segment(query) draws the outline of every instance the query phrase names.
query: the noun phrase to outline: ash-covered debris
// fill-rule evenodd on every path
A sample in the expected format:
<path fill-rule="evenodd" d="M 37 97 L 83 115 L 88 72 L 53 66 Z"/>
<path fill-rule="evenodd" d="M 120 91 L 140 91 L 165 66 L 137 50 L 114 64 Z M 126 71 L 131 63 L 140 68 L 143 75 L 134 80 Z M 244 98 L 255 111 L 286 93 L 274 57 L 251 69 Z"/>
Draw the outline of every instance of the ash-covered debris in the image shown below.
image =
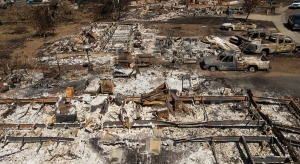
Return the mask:
<path fill-rule="evenodd" d="M 193 7 L 187 8 L 187 5 L 182 4 L 178 4 L 178 2 L 176 1 L 170 1 L 168 2 L 157 4 L 151 4 L 147 5 L 144 7 L 133 9 L 129 12 L 124 15 L 122 19 L 123 20 L 135 20 L 156 21 L 164 21 L 181 18 L 185 17 L 189 17 L 208 16 L 206 15 L 215 16 L 219 16 L 225 14 L 226 8 L 217 6 L 215 5 L 219 2 L 215 1 L 203 1 L 198 3 L 203 3 L 203 5 L 198 5 L 197 8 Z"/>
<path fill-rule="evenodd" d="M 202 57 L 213 55 L 217 55 L 219 53 L 218 49 L 238 49 L 227 42 L 217 37 L 215 37 L 209 40 L 200 38 L 187 38 L 183 37 L 175 38 L 173 37 L 174 29 L 169 29 L 169 35 L 166 37 L 158 37 L 156 29 L 149 29 L 144 27 L 143 24 L 101 23 L 92 23 L 90 26 L 83 28 L 79 34 L 73 36 L 65 37 L 58 41 L 51 44 L 47 44 L 41 51 L 40 57 L 36 60 L 47 63 L 51 66 L 55 66 L 66 65 L 73 66 L 80 65 L 84 68 L 88 61 L 92 65 L 94 70 L 112 69 L 115 64 L 125 67 L 134 67 L 134 65 L 142 67 L 163 63 L 175 63 L 192 64 L 199 63 Z M 86 52 L 81 47 L 85 45 L 90 45 Z M 76 67 L 80 70 L 80 66 Z"/>
<path fill-rule="evenodd" d="M 83 27 L 79 33 L 75 35 L 61 38 L 61 40 L 57 41 L 52 44 L 46 44 L 44 48 L 42 50 L 42 56 L 47 56 L 52 54 L 56 54 L 69 53 L 79 51 L 83 51 L 81 47 L 86 44 L 88 44 L 92 45 L 92 47 L 91 51 L 98 52 L 102 50 L 113 35 L 117 27 L 116 23 L 91 23 L 88 27 Z"/>
<path fill-rule="evenodd" d="M 0 154 L 1 160 L 7 163 L 113 163 L 238 163 L 261 163 L 267 160 L 274 163 L 280 161 L 293 162 L 299 146 L 299 104 L 290 99 L 256 97 L 249 92 L 245 92 L 247 88 L 236 87 L 234 83 L 229 83 L 226 79 L 203 76 L 199 70 L 193 68 L 204 56 L 217 55 L 220 49 L 228 49 L 221 38 L 209 36 L 207 41 L 197 37 L 173 37 L 174 29 L 169 29 L 169 36 L 157 36 L 158 30 L 145 28 L 144 24 L 132 23 L 93 23 L 86 27 L 82 28 L 78 34 L 62 38 L 58 41 L 45 44 L 37 61 L 41 62 L 43 66 L 32 71 L 22 70 L 12 71 L 1 79 L 0 88 L 2 92 L 0 102 L 0 137 L 2 150 Z M 221 10 L 209 8 L 201 9 L 185 9 L 181 6 L 154 5 L 144 9 L 135 11 L 135 15 L 128 14 L 126 17 L 162 20 L 171 16 L 178 17 L 211 14 L 221 14 Z M 85 51 L 81 48 L 87 44 Z M 87 70 L 92 65 L 93 70 Z"/>

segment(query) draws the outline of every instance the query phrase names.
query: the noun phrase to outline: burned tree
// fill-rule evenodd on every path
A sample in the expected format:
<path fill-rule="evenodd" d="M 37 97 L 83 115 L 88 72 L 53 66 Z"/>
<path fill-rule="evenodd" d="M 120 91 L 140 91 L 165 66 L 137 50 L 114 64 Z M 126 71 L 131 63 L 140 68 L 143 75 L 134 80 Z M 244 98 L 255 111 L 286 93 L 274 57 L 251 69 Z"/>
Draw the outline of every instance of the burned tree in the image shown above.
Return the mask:
<path fill-rule="evenodd" d="M 51 14 L 55 23 L 60 23 L 74 21 L 74 14 L 72 8 L 69 6 L 71 6 L 71 2 L 69 1 L 62 1 L 54 0 L 50 2 L 49 6 Z"/>
<path fill-rule="evenodd" d="M 112 0 L 114 4 L 114 11 L 116 18 L 116 19 L 120 19 L 121 13 L 121 12 L 125 10 L 126 7 L 130 1 L 131 0 Z"/>
<path fill-rule="evenodd" d="M 102 4 L 97 5 L 94 7 L 93 16 L 93 20 L 96 21 L 100 19 L 106 18 L 110 16 L 109 15 L 113 12 L 113 4 L 111 0 L 102 0 L 105 2 L 100 3 Z"/>
<path fill-rule="evenodd" d="M 95 6 L 93 13 L 94 17 L 94 21 L 96 21 L 100 19 L 104 19 L 109 17 L 112 16 L 113 16 L 114 19 L 119 19 L 122 11 L 123 11 L 127 8 L 126 7 L 130 1 L 131 0 L 102 0 L 99 5 Z"/>
<path fill-rule="evenodd" d="M 260 0 L 244 0 L 243 7 L 246 13 L 247 13 L 247 16 L 245 20 L 246 22 L 248 18 L 251 13 L 253 12 L 260 2 Z"/>
<path fill-rule="evenodd" d="M 53 20 L 50 12 L 49 11 L 48 6 L 38 6 L 40 7 L 36 7 L 31 10 L 28 15 L 28 22 L 30 26 L 31 26 L 36 30 L 38 35 L 44 35 L 44 36 L 48 33 L 53 33 L 54 29 L 54 20 Z"/>

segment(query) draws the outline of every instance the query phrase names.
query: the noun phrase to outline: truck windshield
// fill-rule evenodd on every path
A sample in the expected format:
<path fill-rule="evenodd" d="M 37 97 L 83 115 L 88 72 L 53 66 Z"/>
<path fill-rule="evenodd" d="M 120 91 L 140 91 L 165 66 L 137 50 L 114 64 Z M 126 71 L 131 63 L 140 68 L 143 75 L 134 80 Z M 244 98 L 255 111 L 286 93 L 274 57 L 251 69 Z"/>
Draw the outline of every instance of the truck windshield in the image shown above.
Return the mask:
<path fill-rule="evenodd" d="M 221 60 L 226 56 L 224 54 L 220 54 L 218 57 L 219 60 Z"/>
<path fill-rule="evenodd" d="M 233 56 L 227 56 L 223 58 L 222 62 L 233 62 Z"/>

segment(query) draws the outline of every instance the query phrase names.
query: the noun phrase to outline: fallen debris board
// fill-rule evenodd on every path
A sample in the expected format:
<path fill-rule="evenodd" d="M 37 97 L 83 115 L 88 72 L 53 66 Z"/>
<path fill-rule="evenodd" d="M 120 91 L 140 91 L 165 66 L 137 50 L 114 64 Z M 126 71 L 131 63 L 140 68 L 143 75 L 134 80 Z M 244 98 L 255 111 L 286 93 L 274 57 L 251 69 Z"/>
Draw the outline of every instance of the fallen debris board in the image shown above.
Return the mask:
<path fill-rule="evenodd" d="M 65 114 L 56 114 L 56 122 L 60 123 L 65 122 L 75 122 L 77 119 L 77 114 L 63 115 Z"/>
<path fill-rule="evenodd" d="M 74 141 L 74 139 L 72 138 L 55 137 L 14 137 L 8 136 L 6 140 L 6 142 L 22 142 L 27 143 L 34 142 L 38 142 L 55 141 L 59 142 L 70 141 Z"/>
<path fill-rule="evenodd" d="M 149 152 L 150 154 L 159 155 L 161 151 L 161 139 L 159 138 L 150 138 L 149 141 Z"/>

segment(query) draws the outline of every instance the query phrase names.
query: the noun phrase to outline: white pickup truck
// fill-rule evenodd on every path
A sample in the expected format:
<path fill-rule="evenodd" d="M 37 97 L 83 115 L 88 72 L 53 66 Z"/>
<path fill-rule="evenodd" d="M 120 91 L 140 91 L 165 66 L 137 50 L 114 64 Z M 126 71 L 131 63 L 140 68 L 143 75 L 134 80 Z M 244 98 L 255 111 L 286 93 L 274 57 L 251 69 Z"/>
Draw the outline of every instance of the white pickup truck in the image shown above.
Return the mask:
<path fill-rule="evenodd" d="M 221 29 L 228 30 L 228 31 L 237 30 L 245 30 L 254 29 L 258 26 L 256 24 L 250 23 L 246 23 L 238 22 L 236 23 L 224 23 L 221 25 Z"/>
<path fill-rule="evenodd" d="M 258 56 L 247 56 L 245 55 L 241 56 L 235 53 L 237 52 L 233 50 L 226 50 L 222 52 L 217 56 L 210 56 L 204 57 L 202 62 L 201 63 L 201 67 L 205 69 L 209 69 L 210 71 L 223 70 L 234 70 L 238 71 L 239 70 L 247 70 L 250 72 L 255 72 L 258 70 L 266 70 L 270 69 L 270 63 L 268 59 L 264 56 L 256 57 Z"/>

